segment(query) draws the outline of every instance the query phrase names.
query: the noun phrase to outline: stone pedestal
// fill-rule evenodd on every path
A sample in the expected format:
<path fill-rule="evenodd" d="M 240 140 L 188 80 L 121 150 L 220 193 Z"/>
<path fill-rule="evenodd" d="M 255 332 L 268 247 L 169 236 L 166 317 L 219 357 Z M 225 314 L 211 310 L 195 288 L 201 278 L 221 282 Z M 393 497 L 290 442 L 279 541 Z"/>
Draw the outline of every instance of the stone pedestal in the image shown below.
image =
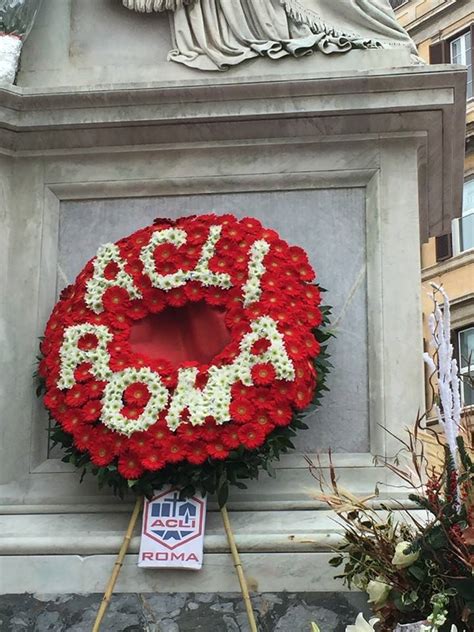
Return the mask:
<path fill-rule="evenodd" d="M 275 480 L 263 476 L 246 491 L 234 493 L 229 505 L 245 568 L 259 592 L 340 590 L 327 563 L 341 537 L 331 515 L 312 498 L 316 486 L 303 455 L 333 446 L 341 483 L 360 493 L 370 492 L 388 473 L 372 464 L 374 455 L 392 455 L 397 445 L 381 427 L 397 432 L 412 422 L 423 402 L 419 240 L 446 230 L 460 205 L 466 72 L 453 66 L 388 68 L 392 53 L 352 53 L 326 67 L 293 60 L 271 68 L 264 61 L 232 74 L 209 77 L 153 63 L 146 70 L 133 63 L 139 80 L 131 85 L 128 69 L 118 78 L 118 62 L 106 62 L 113 53 L 106 37 L 91 28 L 92 48 L 80 43 L 85 26 L 72 12 L 70 29 L 47 43 L 44 29 L 49 14 L 40 14 L 38 27 L 27 43 L 18 86 L 0 90 L 0 205 L 5 226 L 0 235 L 0 268 L 4 274 L 0 312 L 2 327 L 2 456 L 0 460 L 0 593 L 100 593 L 112 566 L 132 505 L 99 492 L 93 479 L 80 484 L 78 474 L 48 449 L 45 414 L 35 397 L 32 376 L 39 339 L 60 287 L 71 280 L 103 240 L 112 241 L 158 216 L 175 216 L 208 210 L 258 216 L 288 239 L 307 248 L 328 295 L 338 336 L 331 349 L 334 367 L 330 382 L 331 390 L 320 413 L 310 419 L 311 429 L 301 436 L 297 451 L 281 460 Z M 136 568 L 138 540 L 134 539 L 117 587 L 119 592 L 230 592 L 238 589 L 219 516 L 212 504 L 207 527 L 205 564 L 202 572 L 149 572 Z M 66 19 L 66 3 L 48 3 L 58 9 L 51 19 Z M 114 85 L 98 85 L 102 76 Z"/>

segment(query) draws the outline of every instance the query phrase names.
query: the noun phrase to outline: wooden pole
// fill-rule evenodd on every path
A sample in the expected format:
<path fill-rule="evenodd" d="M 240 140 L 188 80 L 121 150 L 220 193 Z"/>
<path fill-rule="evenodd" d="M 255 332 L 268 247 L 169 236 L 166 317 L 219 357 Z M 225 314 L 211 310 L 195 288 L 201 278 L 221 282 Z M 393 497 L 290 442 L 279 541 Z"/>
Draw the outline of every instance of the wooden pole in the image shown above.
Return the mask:
<path fill-rule="evenodd" d="M 101 624 L 112 597 L 113 591 L 120 572 L 123 565 L 123 561 L 129 547 L 133 532 L 142 507 L 143 500 L 143 496 L 138 496 L 136 502 L 119 553 L 116 560 L 106 589 L 91 632 L 99 632 Z"/>
<path fill-rule="evenodd" d="M 250 627 L 251 632 L 258 632 L 247 583 L 244 573 L 240 557 L 232 530 L 226 506 L 221 508 L 221 513 L 228 541 L 231 551 L 236 571 L 239 581 L 244 602 Z"/>

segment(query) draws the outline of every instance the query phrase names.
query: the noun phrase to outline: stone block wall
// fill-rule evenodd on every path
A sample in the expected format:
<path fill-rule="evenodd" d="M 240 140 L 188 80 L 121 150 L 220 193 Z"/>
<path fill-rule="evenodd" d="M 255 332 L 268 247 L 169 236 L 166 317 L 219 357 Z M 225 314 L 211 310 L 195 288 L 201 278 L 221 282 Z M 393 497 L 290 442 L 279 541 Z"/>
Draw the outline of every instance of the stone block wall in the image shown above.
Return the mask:
<path fill-rule="evenodd" d="M 230 593 L 222 594 L 200 593 L 148 594 L 116 594 L 114 595 L 100 632 L 248 632 L 249 628 L 243 603 L 240 594 Z M 310 632 L 311 621 L 317 621 L 322 632 L 344 632 L 346 625 L 354 622 L 357 613 L 366 608 L 364 595 L 360 593 L 266 593 L 252 596 L 252 600 L 258 619 L 259 632 Z M 90 632 L 102 595 L 97 594 L 83 595 L 24 595 L 0 595 L 0 631 L 8 632 Z"/>

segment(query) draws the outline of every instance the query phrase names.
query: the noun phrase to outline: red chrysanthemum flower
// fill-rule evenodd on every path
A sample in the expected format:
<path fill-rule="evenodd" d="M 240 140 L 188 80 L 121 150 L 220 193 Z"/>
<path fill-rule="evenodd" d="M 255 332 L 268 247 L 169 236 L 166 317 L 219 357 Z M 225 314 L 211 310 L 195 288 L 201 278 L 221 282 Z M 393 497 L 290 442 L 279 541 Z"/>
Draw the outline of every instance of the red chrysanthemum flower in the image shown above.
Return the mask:
<path fill-rule="evenodd" d="M 127 311 L 127 315 L 133 320 L 139 320 L 144 318 L 148 314 L 148 310 L 146 306 L 143 301 L 139 300 L 135 300 L 130 303 L 130 307 Z"/>
<path fill-rule="evenodd" d="M 314 382 L 316 375 L 316 371 L 313 364 L 308 360 L 304 360 L 295 364 L 295 371 L 296 377 L 300 382 L 308 384 Z"/>
<path fill-rule="evenodd" d="M 85 382 L 93 378 L 91 371 L 92 367 L 92 363 L 82 363 L 75 369 L 74 374 L 74 378 L 76 382 Z"/>
<path fill-rule="evenodd" d="M 243 241 L 238 244 L 239 251 L 235 252 L 234 259 L 233 263 L 235 268 L 246 271 L 249 257 L 248 253 L 251 245 L 247 242 Z M 247 273 L 245 277 L 247 279 Z"/>
<path fill-rule="evenodd" d="M 98 420 L 101 414 L 102 408 L 100 401 L 97 399 L 90 399 L 82 408 L 83 414 L 85 422 L 92 423 Z"/>
<path fill-rule="evenodd" d="M 306 253 L 301 247 L 295 246 L 288 247 L 287 255 L 290 261 L 294 264 L 298 266 L 302 264 L 308 264 L 308 258 Z"/>
<path fill-rule="evenodd" d="M 205 292 L 201 284 L 195 281 L 190 281 L 184 286 L 184 290 L 189 300 L 195 302 L 202 300 L 205 294 Z"/>
<path fill-rule="evenodd" d="M 123 394 L 124 399 L 127 404 L 132 405 L 145 406 L 148 402 L 150 398 L 150 393 L 146 384 L 137 382 L 137 383 L 132 384 L 126 388 Z"/>
<path fill-rule="evenodd" d="M 222 305 L 226 303 L 228 299 L 229 291 L 221 289 L 222 288 L 212 287 L 207 290 L 206 295 L 206 299 L 209 305 L 217 306 Z"/>
<path fill-rule="evenodd" d="M 224 241 L 227 237 L 231 244 L 238 242 L 242 240 L 244 236 L 244 232 L 237 222 L 235 221 L 227 225 L 226 225 L 223 231 L 224 238 L 221 240 Z"/>
<path fill-rule="evenodd" d="M 230 405 L 230 414 L 233 419 L 238 422 L 243 423 L 250 421 L 252 417 L 254 411 L 254 407 L 251 402 L 243 398 L 239 398 L 233 400 Z"/>
<path fill-rule="evenodd" d="M 82 350 L 89 350 L 94 349 L 98 346 L 99 342 L 97 336 L 93 334 L 87 333 L 81 337 L 78 341 L 78 348 Z"/>
<path fill-rule="evenodd" d="M 115 372 L 119 372 L 123 370 L 129 366 L 131 362 L 131 355 L 124 353 L 122 354 L 116 354 L 111 357 L 109 364 L 111 370 Z"/>
<path fill-rule="evenodd" d="M 228 273 L 232 270 L 233 264 L 232 258 L 222 254 L 217 254 L 209 260 L 208 267 L 212 272 L 221 273 Z"/>
<path fill-rule="evenodd" d="M 148 453 L 152 450 L 152 437 L 148 433 L 144 432 L 135 432 L 130 438 L 128 444 L 131 449 L 136 453 L 143 456 Z"/>
<path fill-rule="evenodd" d="M 60 416 L 59 420 L 64 430 L 73 434 L 78 427 L 83 425 L 84 416 L 81 409 L 69 408 Z"/>
<path fill-rule="evenodd" d="M 143 407 L 134 405 L 127 405 L 122 407 L 121 414 L 128 419 L 133 420 L 137 420 L 143 412 Z"/>
<path fill-rule="evenodd" d="M 271 229 L 263 228 L 260 238 L 270 243 L 274 242 L 279 241 L 279 236 L 277 232 L 275 230 Z"/>
<path fill-rule="evenodd" d="M 218 442 L 207 443 L 207 451 L 210 457 L 219 460 L 223 460 L 227 458 L 229 451 L 224 445 L 223 441 L 216 441 Z"/>
<path fill-rule="evenodd" d="M 107 316 L 108 325 L 114 329 L 123 330 L 127 331 L 129 329 L 131 320 L 125 312 L 116 313 L 110 312 Z"/>
<path fill-rule="evenodd" d="M 89 450 L 91 455 L 91 459 L 94 464 L 100 467 L 106 466 L 114 459 L 115 455 L 112 447 L 109 440 L 104 439 L 98 439 L 91 445 Z"/>
<path fill-rule="evenodd" d="M 85 386 L 86 387 L 88 396 L 90 399 L 99 398 L 102 396 L 105 386 L 105 382 L 101 381 L 94 380 L 87 383 Z"/>
<path fill-rule="evenodd" d="M 127 310 L 130 305 L 130 300 L 128 292 L 123 287 L 114 286 L 106 289 L 103 295 L 102 300 L 103 305 L 106 310 L 113 313 Z"/>
<path fill-rule="evenodd" d="M 141 464 L 139 456 L 130 450 L 127 450 L 119 456 L 118 466 L 118 470 L 121 475 L 126 479 L 131 480 L 136 480 L 143 474 L 144 470 L 143 466 Z"/>
<path fill-rule="evenodd" d="M 271 417 L 269 412 L 260 410 L 256 412 L 253 419 L 254 423 L 260 426 L 265 432 L 267 435 L 274 428 L 274 424 Z"/>
<path fill-rule="evenodd" d="M 166 305 L 166 293 L 163 291 L 152 287 L 149 291 L 144 292 L 143 299 L 146 306 L 148 310 L 152 313 L 158 313 L 162 311 Z"/>
<path fill-rule="evenodd" d="M 190 423 L 183 423 L 178 427 L 177 431 L 177 435 L 184 441 L 188 444 L 191 444 L 199 438 L 201 437 L 201 432 L 199 427 L 191 425 Z"/>
<path fill-rule="evenodd" d="M 276 376 L 274 368 L 272 364 L 268 363 L 262 363 L 260 364 L 256 364 L 251 370 L 251 374 L 254 384 L 259 385 L 266 385 L 270 384 L 274 381 Z"/>
<path fill-rule="evenodd" d="M 167 243 L 157 245 L 154 251 L 154 257 L 155 261 L 160 262 L 174 260 L 179 256 L 177 247 L 172 244 Z"/>
<path fill-rule="evenodd" d="M 201 433 L 202 438 L 207 442 L 211 442 L 217 439 L 219 435 L 220 429 L 216 425 L 214 418 L 208 417 L 205 424 L 200 427 Z"/>
<path fill-rule="evenodd" d="M 165 458 L 163 454 L 155 449 L 154 451 L 149 451 L 141 457 L 141 463 L 144 468 L 149 471 L 157 471 L 164 468 L 166 464 Z"/>
<path fill-rule="evenodd" d="M 208 227 L 202 222 L 197 221 L 193 223 L 192 228 L 188 233 L 188 237 L 187 241 L 189 245 L 201 244 L 207 239 L 209 231 Z"/>
<path fill-rule="evenodd" d="M 226 314 L 225 318 L 225 322 L 228 328 L 231 329 L 235 326 L 243 323 L 248 324 L 248 319 L 246 315 L 244 310 L 240 307 L 232 307 Z"/>
<path fill-rule="evenodd" d="M 240 441 L 241 441 L 242 445 L 249 449 L 254 449 L 261 446 L 265 439 L 265 432 L 259 425 L 255 424 L 245 424 L 240 428 L 238 432 Z"/>
<path fill-rule="evenodd" d="M 74 444 L 78 450 L 83 451 L 89 450 L 93 441 L 94 435 L 92 427 L 88 425 L 79 424 L 75 429 L 74 434 Z"/>
<path fill-rule="evenodd" d="M 306 355 L 310 356 L 314 356 L 320 354 L 320 344 L 316 339 L 313 334 L 309 334 L 304 335 L 302 339 L 302 344 L 306 352 Z"/>
<path fill-rule="evenodd" d="M 291 407 L 287 404 L 276 404 L 271 410 L 271 418 L 274 424 L 278 426 L 287 426 L 290 422 L 292 418 L 293 414 Z"/>
<path fill-rule="evenodd" d="M 49 410 L 53 411 L 57 410 L 64 401 L 64 395 L 62 391 L 57 388 L 51 388 L 45 395 L 43 399 L 45 405 Z"/>
<path fill-rule="evenodd" d="M 239 427 L 233 424 L 226 424 L 225 428 L 224 428 L 221 436 L 223 444 L 230 450 L 236 449 L 240 444 L 240 440 L 238 432 Z"/>
<path fill-rule="evenodd" d="M 111 447 L 115 455 L 118 455 L 124 452 L 128 444 L 128 438 L 124 435 L 119 433 L 113 432 L 111 434 L 110 441 Z"/>
<path fill-rule="evenodd" d="M 291 393 L 292 387 L 292 383 L 288 381 L 282 380 L 278 380 L 272 385 L 275 391 L 281 398 L 285 399 L 289 397 Z"/>
<path fill-rule="evenodd" d="M 321 298 L 320 295 L 320 291 L 318 287 L 314 285 L 306 285 L 303 292 L 306 300 L 313 305 L 318 306 L 320 303 Z"/>
<path fill-rule="evenodd" d="M 67 391 L 66 395 L 65 400 L 68 406 L 74 407 L 78 407 L 84 404 L 89 398 L 89 391 L 87 386 L 81 384 L 77 384 Z"/>
<path fill-rule="evenodd" d="M 146 229 L 141 229 L 137 231 L 130 237 L 126 240 L 130 243 L 130 247 L 135 247 L 140 249 L 147 244 L 151 236 L 152 231 L 148 228 L 144 228 Z"/>
<path fill-rule="evenodd" d="M 208 454 L 206 448 L 206 444 L 202 441 L 195 441 L 188 446 L 187 456 L 187 460 L 191 463 L 195 465 L 199 465 L 205 462 L 208 458 Z"/>
<path fill-rule="evenodd" d="M 270 386 L 257 386 L 259 387 L 252 386 L 248 396 L 251 402 L 252 402 L 259 408 L 267 410 L 271 407 L 275 400 L 275 395 L 273 394 Z"/>
<path fill-rule="evenodd" d="M 311 328 L 317 327 L 321 325 L 323 321 L 323 316 L 321 310 L 315 307 L 315 308 L 308 307 L 304 309 L 303 316 L 304 320 Z"/>
<path fill-rule="evenodd" d="M 293 400 L 294 404 L 298 409 L 302 410 L 308 406 L 311 402 L 313 395 L 313 390 L 312 386 L 302 385 L 296 385 L 293 391 Z"/>
<path fill-rule="evenodd" d="M 188 297 L 183 287 L 179 287 L 171 290 L 167 293 L 167 300 L 168 304 L 174 307 L 181 307 L 185 305 L 188 301 Z"/>
<path fill-rule="evenodd" d="M 143 265 L 142 261 L 132 256 L 131 258 L 129 257 L 125 266 L 125 271 L 129 274 L 134 278 L 135 283 L 140 283 L 140 279 L 143 272 Z M 151 287 L 148 283 L 145 287 Z"/>
<path fill-rule="evenodd" d="M 246 386 L 240 381 L 233 383 L 231 389 L 231 393 L 232 399 L 245 398 L 251 394 L 253 387 Z"/>
<path fill-rule="evenodd" d="M 288 354 L 291 359 L 296 360 L 301 360 L 307 357 L 307 353 L 305 349 L 300 340 L 293 338 L 285 341 L 285 347 Z"/>
<path fill-rule="evenodd" d="M 165 457 L 168 462 L 175 463 L 180 461 L 184 459 L 187 455 L 187 448 L 181 440 L 177 437 L 171 437 L 166 443 L 164 447 L 164 451 Z"/>
<path fill-rule="evenodd" d="M 166 443 L 173 435 L 164 421 L 160 420 L 151 426 L 150 427 L 147 432 L 153 439 L 157 447 L 160 447 L 166 444 Z"/>
<path fill-rule="evenodd" d="M 262 231 L 262 225 L 260 221 L 255 218 L 248 217 L 244 217 L 241 221 L 241 225 L 249 232 L 258 232 Z"/>
<path fill-rule="evenodd" d="M 118 264 L 114 261 L 112 261 L 105 266 L 103 274 L 104 278 L 108 280 L 112 280 L 115 279 L 120 270 Z"/>
<path fill-rule="evenodd" d="M 267 339 L 261 339 L 254 342 L 250 350 L 252 354 L 257 355 L 259 355 L 265 352 L 270 348 L 271 344 L 269 340 Z"/>
<path fill-rule="evenodd" d="M 314 281 L 314 280 L 316 276 L 314 271 L 312 267 L 308 264 L 297 265 L 297 271 L 301 279 L 308 282 Z"/>

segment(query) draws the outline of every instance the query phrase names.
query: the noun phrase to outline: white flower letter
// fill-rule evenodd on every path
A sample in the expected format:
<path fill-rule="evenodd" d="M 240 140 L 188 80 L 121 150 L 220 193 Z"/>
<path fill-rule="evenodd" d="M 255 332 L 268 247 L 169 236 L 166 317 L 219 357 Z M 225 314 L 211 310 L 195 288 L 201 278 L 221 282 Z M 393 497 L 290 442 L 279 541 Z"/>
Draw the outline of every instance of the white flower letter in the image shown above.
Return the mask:
<path fill-rule="evenodd" d="M 110 381 L 106 386 L 102 399 L 103 405 L 101 420 L 103 424 L 111 429 L 128 436 L 138 431 L 144 431 L 157 421 L 158 414 L 167 406 L 169 392 L 163 384 L 159 375 L 148 368 L 143 367 L 139 369 L 129 368 L 113 375 Z M 124 416 L 121 412 L 123 405 L 122 399 L 124 390 L 129 386 L 137 382 L 145 384 L 150 392 L 150 398 L 140 416 L 136 419 L 130 419 Z"/>
<path fill-rule="evenodd" d="M 144 270 L 150 279 L 154 287 L 165 291 L 182 286 L 188 281 L 187 273 L 181 270 L 174 273 L 164 275 L 160 274 L 156 271 L 154 257 L 154 251 L 158 245 L 167 244 L 173 245 L 178 248 L 185 244 L 187 239 L 187 235 L 185 231 L 177 228 L 170 228 L 154 232 L 149 242 L 141 251 L 140 258 L 144 266 Z"/>
<path fill-rule="evenodd" d="M 248 269 L 249 274 L 247 280 L 242 289 L 243 289 L 244 307 L 247 307 L 251 304 L 259 300 L 262 292 L 260 282 L 262 277 L 266 270 L 263 264 L 263 260 L 270 250 L 270 246 L 266 240 L 258 240 L 251 245 L 250 252 L 250 257 Z"/>
<path fill-rule="evenodd" d="M 251 333 L 246 334 L 240 343 L 240 348 L 241 352 L 234 362 L 233 365 L 237 373 L 238 378 L 247 386 L 253 385 L 251 374 L 251 370 L 256 364 L 265 363 L 269 363 L 274 367 L 277 379 L 291 381 L 295 380 L 295 371 L 293 362 L 289 357 L 285 348 L 283 335 L 278 330 L 276 321 L 270 317 L 266 316 L 257 319 L 251 323 Z M 265 351 L 258 355 L 251 353 L 251 346 L 260 339 L 267 339 L 270 343 L 270 347 Z"/>
<path fill-rule="evenodd" d="M 58 388 L 62 390 L 72 388 L 75 383 L 74 373 L 76 368 L 83 363 L 92 363 L 91 373 L 100 380 L 107 380 L 112 374 L 109 365 L 110 358 L 107 348 L 107 343 L 111 341 L 113 337 L 108 328 L 104 325 L 85 324 L 74 325 L 69 327 L 65 330 L 60 352 L 61 365 L 60 370 L 60 377 L 58 381 Z M 96 336 L 98 340 L 98 344 L 95 348 L 85 350 L 78 348 L 79 339 L 86 334 L 91 334 Z"/>
<path fill-rule="evenodd" d="M 101 246 L 93 262 L 94 268 L 94 275 L 87 283 L 86 288 L 85 301 L 88 307 L 97 314 L 103 311 L 102 297 L 105 291 L 110 287 L 120 287 L 126 290 L 132 299 L 136 299 L 141 298 L 141 294 L 134 284 L 133 278 L 125 271 L 124 263 L 120 256 L 119 246 L 109 243 Z M 106 266 L 111 263 L 117 264 L 119 270 L 115 278 L 110 279 L 104 278 L 104 273 Z"/>
<path fill-rule="evenodd" d="M 208 267 L 209 261 L 214 255 L 215 251 L 215 247 L 220 238 L 222 226 L 218 225 L 212 225 L 210 229 L 209 235 L 207 240 L 203 247 L 201 255 L 195 270 L 190 273 L 189 278 L 200 282 L 205 286 L 216 286 L 224 289 L 228 289 L 232 287 L 230 276 L 225 273 L 217 273 L 210 271 Z"/>
<path fill-rule="evenodd" d="M 189 412 L 189 422 L 193 425 L 200 425 L 204 423 L 207 416 L 213 416 L 217 424 L 222 424 L 230 421 L 231 386 L 236 380 L 234 367 L 232 365 L 219 367 L 211 366 L 208 373 L 208 380 L 206 386 L 202 389 L 196 388 L 195 383 L 198 372 L 196 368 L 180 369 L 178 373 L 178 383 L 173 395 L 167 416 L 167 422 L 170 429 L 175 430 L 181 423 L 181 413 L 187 408 Z"/>

